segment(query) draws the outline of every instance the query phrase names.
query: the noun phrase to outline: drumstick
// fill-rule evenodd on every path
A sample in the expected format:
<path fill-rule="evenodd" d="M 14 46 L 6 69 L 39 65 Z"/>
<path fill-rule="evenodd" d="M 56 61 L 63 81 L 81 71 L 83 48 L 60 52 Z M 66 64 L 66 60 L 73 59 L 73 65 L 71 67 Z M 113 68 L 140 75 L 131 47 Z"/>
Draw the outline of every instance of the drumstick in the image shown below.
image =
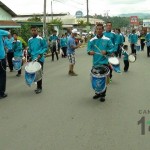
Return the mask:
<path fill-rule="evenodd" d="M 99 50 L 100 54 L 101 55 L 105 57 L 108 57 L 102 54 L 100 49 L 95 45 L 94 46 Z"/>

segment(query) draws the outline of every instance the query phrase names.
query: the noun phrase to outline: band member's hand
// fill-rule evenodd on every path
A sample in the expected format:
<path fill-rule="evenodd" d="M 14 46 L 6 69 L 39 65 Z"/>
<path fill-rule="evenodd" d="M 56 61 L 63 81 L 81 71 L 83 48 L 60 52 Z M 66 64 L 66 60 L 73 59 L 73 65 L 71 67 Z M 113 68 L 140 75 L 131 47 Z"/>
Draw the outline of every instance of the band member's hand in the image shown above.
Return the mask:
<path fill-rule="evenodd" d="M 112 52 L 111 57 L 114 57 L 116 55 L 113 53 Z"/>
<path fill-rule="evenodd" d="M 101 53 L 102 55 L 106 55 L 106 51 L 102 50 Z"/>
<path fill-rule="evenodd" d="M 90 55 L 94 55 L 96 53 L 94 51 L 90 51 L 89 54 Z"/>
<path fill-rule="evenodd" d="M 38 59 L 42 58 L 41 57 L 41 55 L 38 55 Z"/>

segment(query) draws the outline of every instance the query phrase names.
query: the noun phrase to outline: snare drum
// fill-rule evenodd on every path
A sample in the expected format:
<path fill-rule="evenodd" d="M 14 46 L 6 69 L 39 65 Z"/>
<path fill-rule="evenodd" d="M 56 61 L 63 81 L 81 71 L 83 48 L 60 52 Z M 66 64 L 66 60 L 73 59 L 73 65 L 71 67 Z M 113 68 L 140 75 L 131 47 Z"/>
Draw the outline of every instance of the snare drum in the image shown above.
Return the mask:
<path fill-rule="evenodd" d="M 118 73 L 121 73 L 119 59 L 116 57 L 110 57 L 109 56 L 108 61 L 111 65 L 113 70 Z"/>
<path fill-rule="evenodd" d="M 136 61 L 136 57 L 132 54 L 131 53 L 128 57 L 129 62 L 130 62 L 132 63 Z"/>
<path fill-rule="evenodd" d="M 21 69 L 22 63 L 22 58 L 20 57 L 13 57 L 12 60 L 14 70 L 18 71 L 19 70 Z"/>
<path fill-rule="evenodd" d="M 108 67 L 102 65 L 102 66 L 96 68 L 92 68 L 91 73 L 91 79 L 92 87 L 95 91 L 97 93 L 101 93 L 105 91 L 106 90 L 106 86 L 107 84 L 110 71 Z"/>
<path fill-rule="evenodd" d="M 31 86 L 33 82 L 37 82 L 42 79 L 42 68 L 40 63 L 38 62 L 29 62 L 25 67 L 25 80 L 27 85 Z"/>

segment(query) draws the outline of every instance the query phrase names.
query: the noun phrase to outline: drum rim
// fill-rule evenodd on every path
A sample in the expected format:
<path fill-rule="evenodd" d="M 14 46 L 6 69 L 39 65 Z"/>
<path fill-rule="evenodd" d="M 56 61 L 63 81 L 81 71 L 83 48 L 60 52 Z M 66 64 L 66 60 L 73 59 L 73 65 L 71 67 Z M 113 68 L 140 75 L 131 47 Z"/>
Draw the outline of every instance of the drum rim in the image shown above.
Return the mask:
<path fill-rule="evenodd" d="M 120 64 L 119 61 L 120 60 L 116 57 L 109 57 L 108 60 L 109 63 L 113 65 L 119 65 Z M 111 59 L 112 59 L 112 58 L 117 60 L 118 62 L 118 63 L 113 63 L 109 60 Z"/>
<path fill-rule="evenodd" d="M 42 67 L 40 63 L 38 62 L 28 62 L 25 67 L 25 71 L 29 73 L 34 73 L 42 69 Z M 40 66 L 38 70 L 34 71 L 27 71 L 27 67 L 30 66 L 28 65 L 32 63 L 36 63 Z"/>
<path fill-rule="evenodd" d="M 91 74 L 92 76 L 97 78 L 106 77 L 108 74 L 109 76 L 110 71 L 109 67 L 102 65 L 98 67 L 102 67 L 107 69 L 107 71 L 105 74 L 101 74 L 97 75 L 92 73 L 92 68 L 91 70 Z"/>
<path fill-rule="evenodd" d="M 135 62 L 136 60 L 135 56 L 131 54 L 128 56 L 129 62 Z M 134 57 L 134 61 L 132 61 L 130 60 L 130 56 Z"/>

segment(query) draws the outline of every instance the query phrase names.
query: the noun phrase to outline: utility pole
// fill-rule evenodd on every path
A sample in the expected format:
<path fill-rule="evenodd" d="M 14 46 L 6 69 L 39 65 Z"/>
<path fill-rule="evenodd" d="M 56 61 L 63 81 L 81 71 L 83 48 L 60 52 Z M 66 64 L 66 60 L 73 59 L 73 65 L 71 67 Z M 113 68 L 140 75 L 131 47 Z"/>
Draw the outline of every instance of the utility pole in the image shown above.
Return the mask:
<path fill-rule="evenodd" d="M 44 11 L 43 24 L 43 37 L 46 37 L 46 0 L 44 0 Z"/>
<path fill-rule="evenodd" d="M 51 0 L 51 10 L 52 22 L 53 20 L 53 0 Z"/>
<path fill-rule="evenodd" d="M 87 24 L 89 24 L 89 1 L 87 0 Z"/>

